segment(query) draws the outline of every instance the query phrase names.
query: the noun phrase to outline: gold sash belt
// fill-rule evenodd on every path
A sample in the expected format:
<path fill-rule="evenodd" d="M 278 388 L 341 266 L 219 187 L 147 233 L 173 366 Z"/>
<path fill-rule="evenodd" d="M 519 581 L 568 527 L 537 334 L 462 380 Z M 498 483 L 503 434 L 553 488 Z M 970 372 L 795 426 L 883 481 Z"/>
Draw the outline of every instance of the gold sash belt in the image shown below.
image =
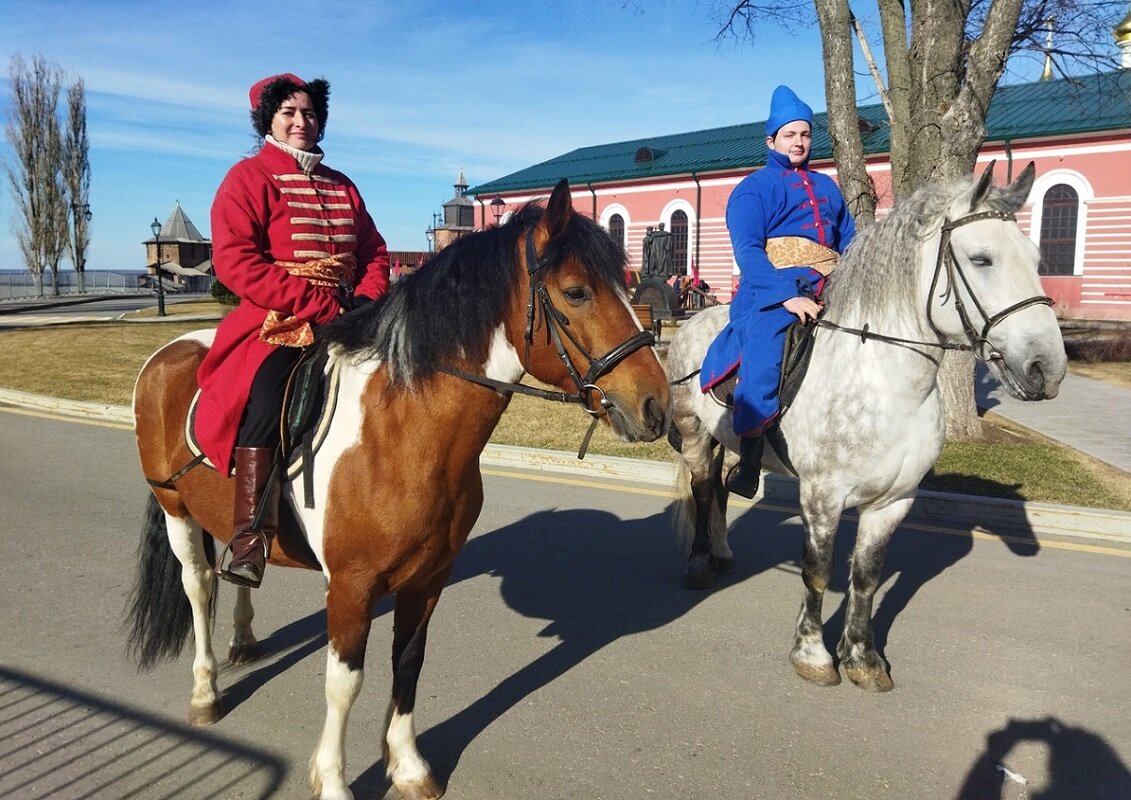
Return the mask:
<path fill-rule="evenodd" d="M 809 266 L 827 276 L 837 264 L 838 254 L 834 250 L 824 247 L 813 241 L 804 237 L 791 236 L 768 238 L 766 245 L 766 253 L 774 267 L 779 269 L 792 267 Z"/>
<path fill-rule="evenodd" d="M 336 289 L 342 285 L 353 283 L 357 260 L 352 252 L 301 262 L 275 261 L 276 266 L 286 269 L 289 274 L 306 279 L 311 285 Z M 266 343 L 290 347 L 306 347 L 314 343 L 313 330 L 309 321 L 277 310 L 270 310 L 264 322 L 259 335 L 260 340 Z"/>

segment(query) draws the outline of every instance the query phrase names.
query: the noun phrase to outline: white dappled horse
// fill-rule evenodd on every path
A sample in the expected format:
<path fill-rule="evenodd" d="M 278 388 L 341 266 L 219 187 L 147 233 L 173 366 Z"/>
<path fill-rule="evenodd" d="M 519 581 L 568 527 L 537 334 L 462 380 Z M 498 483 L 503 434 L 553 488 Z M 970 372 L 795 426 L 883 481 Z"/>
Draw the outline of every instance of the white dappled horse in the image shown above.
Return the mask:
<path fill-rule="evenodd" d="M 816 331 L 807 375 L 766 451 L 766 468 L 798 475 L 805 536 L 802 571 L 805 588 L 791 659 L 799 676 L 823 685 L 840 683 L 839 671 L 823 642 L 822 601 L 832 573 L 834 537 L 843 511 L 858 508 L 859 524 L 851 565 L 845 624 L 836 652 L 848 678 L 864 688 L 884 692 L 894 685 L 873 640 L 872 608 L 890 538 L 911 507 L 921 480 L 937 459 L 944 442 L 944 413 L 936 377 L 944 349 L 971 349 L 1014 396 L 1028 401 L 1054 397 L 1065 373 L 1066 359 L 1058 323 L 1038 279 L 1039 250 L 1017 225 L 1014 215 L 1024 204 L 1035 174 L 1031 163 L 1011 186 L 994 187 L 991 163 L 979 180 L 926 186 L 895 208 L 890 216 L 861 231 L 828 281 L 825 311 Z M 672 381 L 673 424 L 682 440 L 681 500 L 676 505 L 677 525 L 695 532 L 685 582 L 694 589 L 709 586 L 712 572 L 733 570 L 733 556 L 727 542 L 726 493 L 720 477 L 735 460 L 739 442 L 732 429 L 732 411 L 700 391 L 697 373 L 708 346 L 727 322 L 727 307 L 707 308 L 681 327 L 670 345 L 667 368 Z"/>

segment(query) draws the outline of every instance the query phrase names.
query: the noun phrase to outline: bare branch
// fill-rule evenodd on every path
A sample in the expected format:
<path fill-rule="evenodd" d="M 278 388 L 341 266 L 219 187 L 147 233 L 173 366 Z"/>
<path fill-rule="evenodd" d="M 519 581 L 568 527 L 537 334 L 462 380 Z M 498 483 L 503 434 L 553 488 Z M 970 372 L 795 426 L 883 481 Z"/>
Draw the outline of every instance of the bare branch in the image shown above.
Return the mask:
<path fill-rule="evenodd" d="M 890 97 L 877 64 L 872 53 L 866 36 L 863 29 L 854 13 L 849 9 L 850 20 L 863 56 L 875 84 L 889 120 L 893 119 L 893 110 Z"/>

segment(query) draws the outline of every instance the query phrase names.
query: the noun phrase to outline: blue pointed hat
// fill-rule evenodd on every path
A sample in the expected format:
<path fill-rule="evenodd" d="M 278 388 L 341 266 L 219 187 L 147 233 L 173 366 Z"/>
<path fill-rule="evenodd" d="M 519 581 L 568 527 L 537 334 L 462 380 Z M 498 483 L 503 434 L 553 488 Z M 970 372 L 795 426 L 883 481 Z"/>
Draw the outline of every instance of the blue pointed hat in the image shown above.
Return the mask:
<path fill-rule="evenodd" d="M 782 126 L 790 122 L 801 120 L 805 121 L 812 125 L 813 119 L 813 113 L 811 107 L 802 101 L 788 86 L 780 85 L 773 92 L 769 117 L 766 121 L 766 127 L 767 135 L 773 137 Z"/>

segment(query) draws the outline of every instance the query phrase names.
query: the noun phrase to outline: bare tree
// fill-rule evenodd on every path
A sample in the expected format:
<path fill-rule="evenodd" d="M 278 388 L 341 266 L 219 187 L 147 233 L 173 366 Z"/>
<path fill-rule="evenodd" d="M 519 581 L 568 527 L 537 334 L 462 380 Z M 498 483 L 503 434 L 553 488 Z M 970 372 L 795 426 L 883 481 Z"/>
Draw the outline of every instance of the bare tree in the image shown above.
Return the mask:
<path fill-rule="evenodd" d="M 826 105 L 839 182 L 859 225 L 873 222 L 878 199 L 866 172 L 857 106 L 856 68 L 853 39 L 859 44 L 867 70 L 889 118 L 892 201 L 897 202 L 928 181 L 970 175 L 983 140 L 989 103 L 1011 55 L 1023 58 L 1047 57 L 1056 72 L 1063 74 L 1077 68 L 1114 69 L 1119 63 L 1111 41 L 1111 31 L 1126 9 L 1125 0 L 877 0 L 865 21 L 857 16 L 848 0 L 813 0 L 812 10 L 820 29 L 824 60 Z M 721 39 L 729 36 L 753 41 L 770 26 L 798 28 L 812 23 L 808 7 L 779 0 L 720 0 L 714 11 Z M 948 353 L 938 376 L 947 412 L 947 434 L 950 439 L 976 438 L 982 434 L 974 397 L 972 355 Z M 883 65 L 872 58 L 867 21 L 882 44 Z"/>
<path fill-rule="evenodd" d="M 68 112 L 66 134 L 63 153 L 63 171 L 70 213 L 71 227 L 68 242 L 69 255 L 77 274 L 78 292 L 85 292 L 85 275 L 86 255 L 90 240 L 90 222 L 91 216 L 89 198 L 90 181 L 89 142 L 87 137 L 85 91 L 84 82 L 80 76 L 68 88 Z"/>
<path fill-rule="evenodd" d="M 51 269 L 53 294 L 58 294 L 58 266 L 67 247 L 67 210 L 62 174 L 62 140 L 59 122 L 56 114 L 62 79 L 60 70 L 37 55 L 30 67 L 17 55 L 11 59 L 9 73 L 12 93 L 11 114 L 5 129 L 7 138 L 16 156 L 14 162 L 4 164 L 19 212 L 14 225 L 14 231 L 26 265 L 34 276 L 38 295 L 43 295 L 43 271 Z"/>

